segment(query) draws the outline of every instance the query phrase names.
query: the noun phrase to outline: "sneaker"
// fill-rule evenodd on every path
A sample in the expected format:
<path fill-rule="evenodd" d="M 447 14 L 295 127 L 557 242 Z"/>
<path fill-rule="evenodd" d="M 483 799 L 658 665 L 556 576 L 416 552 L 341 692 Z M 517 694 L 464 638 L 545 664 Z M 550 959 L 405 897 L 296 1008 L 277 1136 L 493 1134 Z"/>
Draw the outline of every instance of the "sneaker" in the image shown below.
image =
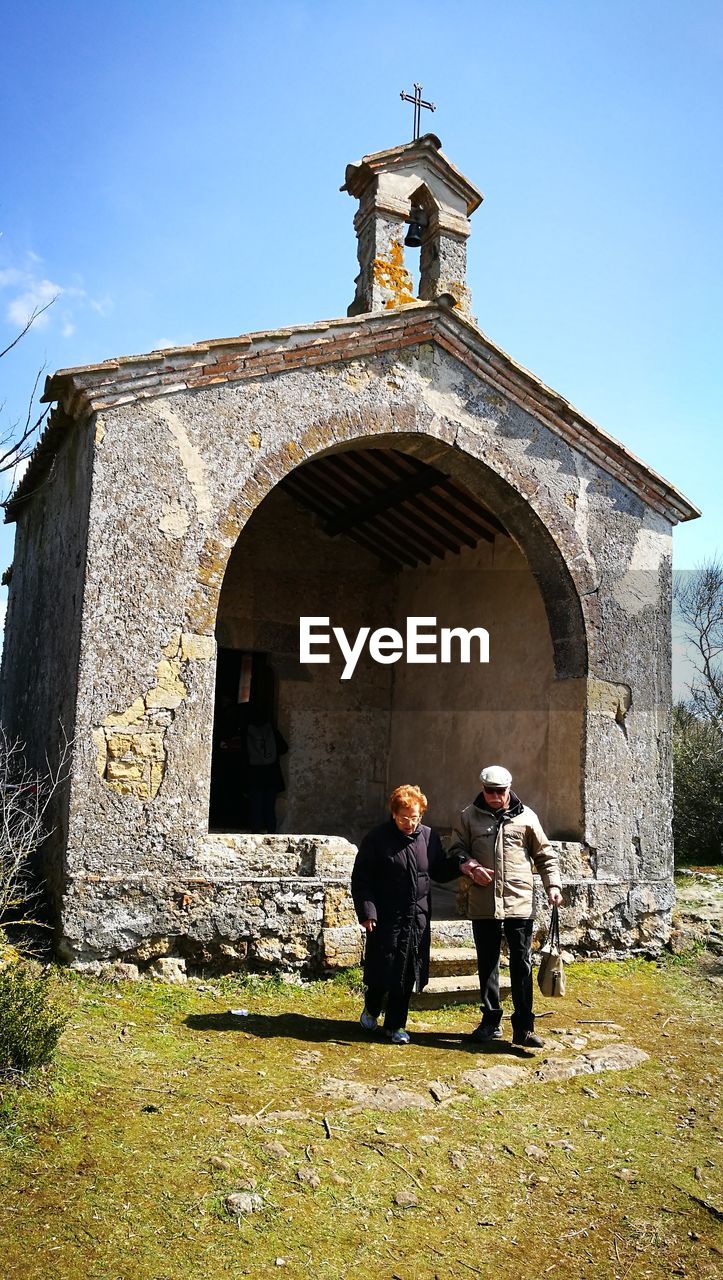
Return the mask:
<path fill-rule="evenodd" d="M 514 1033 L 512 1041 L 513 1046 L 522 1047 L 528 1049 L 542 1049 L 544 1046 L 544 1041 L 532 1031 L 529 1030 L 525 1032 Z"/>
<path fill-rule="evenodd" d="M 494 1040 L 501 1040 L 503 1037 L 503 1032 L 500 1024 L 486 1024 L 482 1022 L 471 1032 L 469 1038 L 476 1043 L 484 1044 Z"/>
<path fill-rule="evenodd" d="M 365 1008 L 362 1013 L 359 1020 L 362 1028 L 367 1031 L 371 1031 L 377 1028 L 378 1022 L 377 1018 L 375 1017 Z"/>
<path fill-rule="evenodd" d="M 386 1034 L 389 1038 L 392 1044 L 401 1045 L 410 1043 L 410 1034 L 404 1029 L 398 1029 L 392 1032 L 386 1031 Z"/>

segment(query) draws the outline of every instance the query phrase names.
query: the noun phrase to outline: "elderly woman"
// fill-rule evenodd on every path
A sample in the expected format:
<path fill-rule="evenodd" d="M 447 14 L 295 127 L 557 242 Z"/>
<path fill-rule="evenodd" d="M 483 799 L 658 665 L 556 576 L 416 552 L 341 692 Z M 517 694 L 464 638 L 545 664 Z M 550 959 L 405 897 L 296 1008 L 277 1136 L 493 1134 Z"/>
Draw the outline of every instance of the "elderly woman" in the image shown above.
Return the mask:
<path fill-rule="evenodd" d="M 405 1028 L 412 990 L 423 990 L 429 979 L 431 879 L 446 882 L 459 876 L 460 858 L 448 859 L 435 832 L 421 822 L 428 800 L 417 786 L 405 785 L 396 788 L 389 798 L 390 818 L 369 832 L 362 840 L 353 869 L 351 886 L 355 909 L 360 923 L 367 935 L 364 969 L 364 980 L 367 987 L 365 1007 L 360 1019 L 363 1029 L 371 1031 L 376 1027 L 386 997 L 384 1031 L 394 1044 L 407 1044 L 410 1038 Z"/>

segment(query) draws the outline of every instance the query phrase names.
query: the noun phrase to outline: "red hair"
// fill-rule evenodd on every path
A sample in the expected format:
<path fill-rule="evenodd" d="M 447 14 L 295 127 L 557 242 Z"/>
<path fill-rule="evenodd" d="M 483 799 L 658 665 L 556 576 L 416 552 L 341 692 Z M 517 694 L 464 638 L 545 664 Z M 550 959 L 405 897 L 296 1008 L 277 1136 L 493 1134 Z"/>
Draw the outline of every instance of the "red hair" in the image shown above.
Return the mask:
<path fill-rule="evenodd" d="M 396 788 L 389 797 L 389 806 L 393 814 L 403 807 L 411 807 L 418 804 L 423 815 L 427 807 L 427 798 L 417 785 L 405 784 Z"/>

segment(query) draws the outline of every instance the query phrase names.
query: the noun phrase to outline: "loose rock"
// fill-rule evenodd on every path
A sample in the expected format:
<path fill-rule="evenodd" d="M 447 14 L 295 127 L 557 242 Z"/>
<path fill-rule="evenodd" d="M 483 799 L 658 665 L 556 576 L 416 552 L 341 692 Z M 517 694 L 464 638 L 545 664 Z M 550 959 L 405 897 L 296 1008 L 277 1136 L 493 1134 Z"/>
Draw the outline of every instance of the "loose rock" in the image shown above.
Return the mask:
<path fill-rule="evenodd" d="M 510 1087 L 529 1077 L 527 1070 L 521 1067 L 501 1064 L 488 1068 L 476 1068 L 463 1073 L 461 1079 L 466 1083 L 470 1085 L 478 1092 L 485 1095 L 500 1089 Z"/>
<path fill-rule="evenodd" d="M 225 1206 L 230 1215 L 237 1216 L 261 1211 L 264 1206 L 262 1198 L 257 1194 L 249 1192 L 243 1191 L 231 1193 L 225 1197 Z"/>
<path fill-rule="evenodd" d="M 413 1190 L 402 1189 L 395 1194 L 394 1199 L 394 1203 L 399 1207 L 408 1208 L 417 1206 L 419 1202 L 417 1195 Z"/>

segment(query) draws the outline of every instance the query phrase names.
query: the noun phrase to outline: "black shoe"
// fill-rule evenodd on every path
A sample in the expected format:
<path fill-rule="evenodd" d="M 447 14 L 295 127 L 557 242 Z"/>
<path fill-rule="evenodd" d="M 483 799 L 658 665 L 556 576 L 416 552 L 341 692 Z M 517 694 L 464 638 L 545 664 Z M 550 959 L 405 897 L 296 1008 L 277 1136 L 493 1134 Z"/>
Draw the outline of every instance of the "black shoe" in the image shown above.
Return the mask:
<path fill-rule="evenodd" d="M 529 1030 L 524 1032 L 514 1033 L 512 1041 L 513 1046 L 522 1047 L 528 1049 L 542 1049 L 544 1046 L 544 1041 L 532 1031 Z"/>
<path fill-rule="evenodd" d="M 503 1038 L 503 1034 L 501 1026 L 497 1024 L 486 1024 L 482 1021 L 470 1034 L 470 1038 L 473 1042 L 483 1044 L 488 1043 L 494 1040 L 499 1040 Z"/>

